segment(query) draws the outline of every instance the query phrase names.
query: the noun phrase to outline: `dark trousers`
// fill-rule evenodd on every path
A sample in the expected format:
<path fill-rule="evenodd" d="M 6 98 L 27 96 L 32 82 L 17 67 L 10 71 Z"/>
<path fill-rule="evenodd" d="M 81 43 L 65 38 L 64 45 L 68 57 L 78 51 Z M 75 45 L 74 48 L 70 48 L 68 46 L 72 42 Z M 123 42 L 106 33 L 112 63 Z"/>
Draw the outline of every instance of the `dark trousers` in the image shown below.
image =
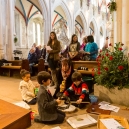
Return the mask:
<path fill-rule="evenodd" d="M 59 110 L 57 110 L 58 115 L 56 120 L 50 121 L 43 121 L 44 124 L 59 124 L 63 122 L 65 118 L 66 114 L 65 116 L 65 113 Z"/>
<path fill-rule="evenodd" d="M 31 105 L 35 105 L 37 101 L 37 98 L 33 98 L 32 100 L 28 102 L 25 100 L 24 100 L 27 104 Z"/>
<path fill-rule="evenodd" d="M 81 109 L 86 107 L 86 103 L 83 103 L 77 104 L 76 101 L 79 99 L 80 95 L 69 95 L 70 101 L 75 101 L 75 103 L 72 103 L 72 106 L 73 104 L 76 108 L 77 107 Z M 87 94 L 82 102 L 90 102 L 89 97 L 89 95 Z"/>
<path fill-rule="evenodd" d="M 33 75 L 34 75 L 34 72 L 33 67 L 35 64 L 36 63 L 31 63 L 29 64 L 30 70 L 30 74 Z"/>
<path fill-rule="evenodd" d="M 52 59 L 48 59 L 48 63 L 50 68 L 52 69 L 50 70 L 56 70 L 56 69 L 58 66 L 58 61 L 54 61 L 53 57 Z"/>

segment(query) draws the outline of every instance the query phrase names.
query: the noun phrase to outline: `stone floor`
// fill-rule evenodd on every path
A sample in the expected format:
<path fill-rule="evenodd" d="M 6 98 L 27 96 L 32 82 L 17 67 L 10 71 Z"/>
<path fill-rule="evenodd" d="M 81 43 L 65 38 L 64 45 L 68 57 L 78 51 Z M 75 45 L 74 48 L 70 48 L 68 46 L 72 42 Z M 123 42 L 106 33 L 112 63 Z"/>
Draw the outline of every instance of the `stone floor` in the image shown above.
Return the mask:
<path fill-rule="evenodd" d="M 21 79 L 16 78 L 12 78 L 8 77 L 0 76 L 0 99 L 3 99 L 4 100 L 12 103 L 21 101 L 22 100 L 20 92 L 18 89 L 19 83 Z M 66 121 L 66 120 L 62 123 L 63 124 L 55 125 L 46 125 L 38 123 L 35 123 L 32 119 L 32 125 L 27 129 L 50 129 L 58 126 L 62 129 L 72 129 L 72 128 Z M 115 115 L 117 115 L 122 116 L 128 119 L 129 121 L 129 110 L 125 110 L 125 107 L 121 106 L 118 107 L 121 107 L 118 113 L 113 112 L 110 114 Z M 86 109 L 81 110 L 77 109 L 75 112 L 71 113 L 67 113 L 66 115 L 66 119 L 69 118 L 68 117 L 86 113 Z M 33 105 L 35 106 L 31 106 L 31 110 L 32 110 L 38 113 L 37 109 L 37 105 Z M 87 127 L 87 128 L 88 129 L 97 129 L 97 125 L 93 125 L 95 126 Z M 96 120 L 98 116 L 97 115 L 93 115 L 93 116 Z M 32 79 L 35 80 L 35 78 Z M 36 81 L 33 82 L 36 83 Z M 86 126 L 85 128 L 83 129 L 86 129 Z"/>

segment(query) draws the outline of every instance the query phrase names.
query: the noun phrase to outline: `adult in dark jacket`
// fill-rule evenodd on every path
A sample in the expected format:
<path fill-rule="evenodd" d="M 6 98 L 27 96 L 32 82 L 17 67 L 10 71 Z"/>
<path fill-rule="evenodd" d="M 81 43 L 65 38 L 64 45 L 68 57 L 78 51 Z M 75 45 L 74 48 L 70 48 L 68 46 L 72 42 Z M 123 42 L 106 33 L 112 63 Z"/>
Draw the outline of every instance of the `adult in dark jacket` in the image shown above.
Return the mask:
<path fill-rule="evenodd" d="M 62 58 L 61 64 L 61 68 L 58 70 L 57 75 L 58 84 L 54 95 L 54 98 L 57 98 L 60 92 L 61 93 L 62 93 L 72 85 L 72 81 L 71 77 L 74 72 L 71 62 L 68 58 L 64 58 L 63 60 Z"/>
<path fill-rule="evenodd" d="M 46 45 L 44 45 L 43 49 L 41 51 L 41 56 L 45 61 L 46 57 Z"/>
<path fill-rule="evenodd" d="M 29 52 L 28 57 L 30 70 L 31 75 L 33 75 L 33 64 L 34 66 L 37 62 L 38 64 L 37 54 L 36 54 L 34 49 L 31 49 Z"/>

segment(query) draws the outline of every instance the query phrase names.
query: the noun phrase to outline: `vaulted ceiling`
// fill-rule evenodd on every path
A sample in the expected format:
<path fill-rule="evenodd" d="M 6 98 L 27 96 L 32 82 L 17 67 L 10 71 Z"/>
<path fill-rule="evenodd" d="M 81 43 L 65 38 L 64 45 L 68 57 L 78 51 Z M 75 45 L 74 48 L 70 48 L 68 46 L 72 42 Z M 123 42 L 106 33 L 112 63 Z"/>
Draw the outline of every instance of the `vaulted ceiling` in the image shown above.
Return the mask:
<path fill-rule="evenodd" d="M 37 0 L 16 0 L 15 9 L 21 14 L 25 21 L 26 25 L 28 25 L 29 20 L 33 17 L 34 18 L 38 18 L 36 17 L 41 18 L 42 18 L 40 5 L 39 4 Z"/>

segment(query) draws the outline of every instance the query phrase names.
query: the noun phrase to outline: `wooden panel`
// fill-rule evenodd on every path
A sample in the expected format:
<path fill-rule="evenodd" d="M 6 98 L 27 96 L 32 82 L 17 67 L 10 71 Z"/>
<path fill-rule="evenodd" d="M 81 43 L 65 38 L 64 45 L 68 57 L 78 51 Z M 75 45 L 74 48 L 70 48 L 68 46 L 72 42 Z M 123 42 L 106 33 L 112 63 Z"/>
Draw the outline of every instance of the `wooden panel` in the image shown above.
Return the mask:
<path fill-rule="evenodd" d="M 22 62 L 22 60 L 11 60 L 13 61 L 8 61 L 8 63 L 12 63 L 13 66 L 21 66 Z"/>
<path fill-rule="evenodd" d="M 83 67 L 92 68 L 97 67 L 97 61 L 72 61 L 73 67 L 75 69 L 76 69 L 81 66 Z"/>
<path fill-rule="evenodd" d="M 1 66 L 1 68 L 10 69 L 21 69 L 21 66 Z"/>
<path fill-rule="evenodd" d="M 31 124 L 30 111 L 26 109 L 20 107 L 13 104 L 12 104 L 0 99 L 0 128 L 5 129 L 24 129 L 30 126 Z"/>

